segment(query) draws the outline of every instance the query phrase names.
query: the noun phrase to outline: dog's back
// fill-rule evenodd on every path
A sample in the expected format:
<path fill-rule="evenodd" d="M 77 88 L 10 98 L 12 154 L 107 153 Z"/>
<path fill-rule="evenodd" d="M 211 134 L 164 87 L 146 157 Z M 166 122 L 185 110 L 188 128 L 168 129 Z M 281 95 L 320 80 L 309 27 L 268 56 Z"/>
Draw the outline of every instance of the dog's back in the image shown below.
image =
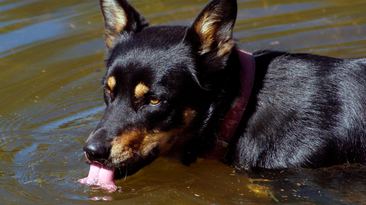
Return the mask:
<path fill-rule="evenodd" d="M 366 164 L 366 157 L 365 153 L 366 147 L 366 59 L 341 59 L 305 54 L 294 54 L 279 52 L 263 51 L 255 53 L 256 65 L 256 74 L 254 89 L 242 125 L 240 138 L 236 147 L 237 163 L 251 167 L 279 168 L 286 167 L 312 167 L 329 166 L 335 164 L 356 162 Z"/>

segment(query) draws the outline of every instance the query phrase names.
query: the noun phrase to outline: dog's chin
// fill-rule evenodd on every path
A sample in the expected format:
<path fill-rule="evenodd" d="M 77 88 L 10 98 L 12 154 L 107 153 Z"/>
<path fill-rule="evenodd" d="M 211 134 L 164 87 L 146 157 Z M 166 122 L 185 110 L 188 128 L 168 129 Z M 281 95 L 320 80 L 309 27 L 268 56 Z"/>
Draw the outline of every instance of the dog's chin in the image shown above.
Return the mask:
<path fill-rule="evenodd" d="M 91 161 L 87 156 L 86 161 L 90 166 L 89 173 L 87 177 L 79 180 L 79 182 L 87 185 L 91 185 L 98 186 L 101 188 L 111 192 L 115 191 L 117 188 L 114 181 L 115 180 L 134 174 L 144 167 L 148 165 L 156 159 L 156 155 L 152 154 L 147 157 L 143 158 L 138 155 L 124 160 L 120 162 L 114 163 L 109 160 Z"/>
<path fill-rule="evenodd" d="M 135 174 L 137 172 L 146 165 L 138 167 L 131 165 L 125 165 L 121 166 L 118 166 L 114 171 L 114 179 L 116 180 Z"/>

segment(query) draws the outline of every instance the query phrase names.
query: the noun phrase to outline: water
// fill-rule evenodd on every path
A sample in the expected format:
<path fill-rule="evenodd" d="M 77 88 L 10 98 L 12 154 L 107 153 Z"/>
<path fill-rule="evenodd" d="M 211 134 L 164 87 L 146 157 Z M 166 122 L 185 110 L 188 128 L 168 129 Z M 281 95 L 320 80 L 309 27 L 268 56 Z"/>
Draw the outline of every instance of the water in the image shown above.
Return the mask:
<path fill-rule="evenodd" d="M 87 175 L 88 167 L 84 162 L 82 147 L 87 137 L 96 125 L 104 110 L 101 85 L 101 79 L 104 73 L 104 55 L 103 26 L 98 0 L 58 1 L 36 0 L 0 0 L 0 158 L 0 204 L 90 204 L 105 197 L 112 204 L 270 204 L 284 202 L 290 204 L 366 204 L 366 167 L 360 165 L 342 166 L 319 169 L 294 169 L 278 171 L 266 171 L 259 175 L 252 173 L 236 173 L 234 169 L 216 161 L 202 160 L 188 167 L 161 158 L 135 175 L 117 181 L 120 190 L 111 194 L 79 184 L 75 181 Z M 366 57 L 366 3 L 362 0 L 275 0 L 240 0 L 235 35 L 242 49 L 252 52 L 258 49 L 273 49 L 312 53 L 338 57 Z M 202 0 L 134 0 L 130 2 L 139 9 L 152 24 L 189 25 L 207 2 Z"/>

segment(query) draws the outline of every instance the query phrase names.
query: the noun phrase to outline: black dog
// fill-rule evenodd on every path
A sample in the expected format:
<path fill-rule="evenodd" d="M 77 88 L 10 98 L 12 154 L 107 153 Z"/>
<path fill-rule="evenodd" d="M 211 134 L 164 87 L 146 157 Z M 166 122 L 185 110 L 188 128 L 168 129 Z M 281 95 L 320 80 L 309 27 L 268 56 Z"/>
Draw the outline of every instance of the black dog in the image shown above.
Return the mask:
<path fill-rule="evenodd" d="M 366 163 L 366 59 L 340 59 L 307 54 L 298 54 L 269 51 L 256 52 L 252 56 L 237 49 L 233 39 L 233 29 L 237 12 L 236 0 L 213 0 L 204 9 L 190 27 L 176 26 L 150 26 L 144 18 L 124 0 L 101 0 L 101 6 L 105 24 L 105 39 L 109 51 L 106 59 L 107 71 L 103 81 L 105 102 L 107 106 L 103 118 L 89 138 L 84 148 L 87 160 L 91 167 L 88 177 L 79 181 L 83 183 L 101 185 L 106 188 L 115 189 L 113 179 L 133 174 L 160 156 L 165 156 L 177 159 L 187 166 L 199 157 L 224 160 L 229 163 L 249 168 L 256 167 L 273 169 L 295 167 L 317 167 L 345 163 Z"/>

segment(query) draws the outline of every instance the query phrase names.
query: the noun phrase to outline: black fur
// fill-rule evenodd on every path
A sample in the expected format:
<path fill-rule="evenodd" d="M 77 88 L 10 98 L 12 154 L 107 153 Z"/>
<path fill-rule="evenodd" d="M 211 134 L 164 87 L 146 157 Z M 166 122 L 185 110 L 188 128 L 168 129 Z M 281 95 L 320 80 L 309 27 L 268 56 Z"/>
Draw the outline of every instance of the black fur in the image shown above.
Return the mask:
<path fill-rule="evenodd" d="M 240 67 L 236 46 L 232 42 L 232 30 L 235 22 L 237 6 L 235 0 L 214 0 L 209 3 L 190 27 L 170 26 L 150 26 L 139 13 L 124 0 L 100 0 L 106 28 L 105 38 L 109 49 L 106 60 L 107 70 L 104 80 L 106 109 L 104 116 L 84 147 L 88 163 L 95 163 L 116 171 L 117 177 L 134 173 L 161 155 L 177 159 L 187 166 L 215 145 L 218 129 L 226 113 L 240 93 L 239 71 Z M 271 51 L 255 52 L 256 72 L 253 90 L 246 110 L 230 146 L 228 157 L 233 164 L 246 167 L 278 168 L 297 167 L 317 167 L 345 163 L 359 163 L 366 164 L 365 124 L 366 106 L 366 59 L 340 59 L 307 54 L 299 54 Z M 142 141 L 152 134 L 156 134 L 160 141 L 151 148 Z M 146 85 L 149 90 L 141 97 L 136 97 L 134 90 L 139 83 Z M 116 77 L 116 84 L 111 90 L 107 82 L 110 76 Z M 115 18 L 125 15 L 126 22 L 115 26 Z M 160 103 L 150 103 L 150 99 L 158 99 Z M 159 139 L 168 139 L 167 143 Z M 122 153 L 117 157 L 113 153 Z"/>
<path fill-rule="evenodd" d="M 236 148 L 238 163 L 251 167 L 279 168 L 286 167 L 317 167 L 345 163 L 366 163 L 365 146 L 365 136 L 366 84 L 366 59 L 342 59 L 306 54 L 292 54 L 280 52 L 263 51 L 255 53 L 257 77 L 255 85 L 243 124 L 240 136 Z"/>

